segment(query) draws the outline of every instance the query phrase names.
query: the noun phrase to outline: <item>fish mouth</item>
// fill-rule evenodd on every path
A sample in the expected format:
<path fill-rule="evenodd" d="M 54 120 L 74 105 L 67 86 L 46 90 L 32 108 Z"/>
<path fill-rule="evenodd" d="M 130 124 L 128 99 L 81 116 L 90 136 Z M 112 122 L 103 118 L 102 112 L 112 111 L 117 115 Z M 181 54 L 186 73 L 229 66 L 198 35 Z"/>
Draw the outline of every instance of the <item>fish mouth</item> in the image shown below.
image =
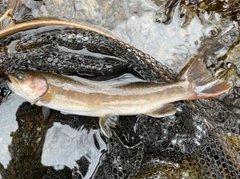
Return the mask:
<path fill-rule="evenodd" d="M 7 76 L 7 80 L 6 81 L 9 88 L 13 91 L 15 91 L 17 82 L 12 74 L 10 74 Z"/>
<path fill-rule="evenodd" d="M 6 79 L 8 81 L 6 82 L 12 83 L 11 79 L 10 79 L 8 75 Z"/>
<path fill-rule="evenodd" d="M 16 81 L 15 77 L 11 74 L 10 73 L 7 77 L 7 81 L 10 83 L 12 83 L 16 82 Z"/>

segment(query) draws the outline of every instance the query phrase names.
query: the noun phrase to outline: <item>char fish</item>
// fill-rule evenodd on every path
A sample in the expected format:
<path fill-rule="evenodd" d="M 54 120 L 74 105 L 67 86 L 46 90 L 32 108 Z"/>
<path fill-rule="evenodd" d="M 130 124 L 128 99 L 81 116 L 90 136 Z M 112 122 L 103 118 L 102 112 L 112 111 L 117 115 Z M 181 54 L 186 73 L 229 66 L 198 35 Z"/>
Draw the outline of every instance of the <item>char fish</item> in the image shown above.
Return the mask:
<path fill-rule="evenodd" d="M 44 72 L 22 71 L 17 71 L 8 75 L 9 79 L 8 86 L 13 92 L 34 104 L 52 109 L 58 110 L 65 113 L 89 116 L 96 116 L 100 118 L 100 126 L 103 132 L 106 136 L 111 137 L 111 127 L 115 127 L 116 119 L 110 116 L 121 115 L 130 115 L 143 114 L 159 118 L 165 116 L 174 114 L 175 112 L 174 106 L 172 102 L 183 100 L 191 100 L 216 96 L 229 90 L 230 86 L 227 82 L 215 78 L 209 75 L 206 69 L 204 62 L 200 60 L 198 55 L 193 61 L 189 67 L 185 71 L 181 78 L 174 82 L 162 84 L 163 83 L 142 82 L 142 81 L 134 83 L 125 82 L 119 78 L 114 83 L 114 80 L 106 81 L 102 82 L 85 79 Z"/>

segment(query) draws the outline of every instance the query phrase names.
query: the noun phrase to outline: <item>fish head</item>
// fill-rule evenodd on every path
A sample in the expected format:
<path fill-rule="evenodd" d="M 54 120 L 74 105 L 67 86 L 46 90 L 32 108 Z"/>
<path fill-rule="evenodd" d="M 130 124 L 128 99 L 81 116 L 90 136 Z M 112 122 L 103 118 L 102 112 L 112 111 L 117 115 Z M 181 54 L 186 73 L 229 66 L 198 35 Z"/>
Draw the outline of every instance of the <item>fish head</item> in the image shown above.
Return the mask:
<path fill-rule="evenodd" d="M 15 72 L 8 75 L 9 80 L 7 83 L 8 87 L 15 93 L 20 96 L 28 100 L 34 100 L 42 96 L 47 92 L 48 88 L 48 84 L 46 79 L 38 73 L 27 71 L 15 71 Z"/>

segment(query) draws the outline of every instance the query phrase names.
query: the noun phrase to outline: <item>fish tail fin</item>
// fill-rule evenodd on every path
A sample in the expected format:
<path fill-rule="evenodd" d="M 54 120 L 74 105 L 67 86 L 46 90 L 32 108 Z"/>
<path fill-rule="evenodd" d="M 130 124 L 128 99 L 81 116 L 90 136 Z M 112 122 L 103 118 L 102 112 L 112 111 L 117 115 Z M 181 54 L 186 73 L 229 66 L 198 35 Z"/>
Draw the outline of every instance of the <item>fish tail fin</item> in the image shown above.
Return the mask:
<path fill-rule="evenodd" d="M 192 88 L 196 94 L 196 96 L 192 99 L 206 98 L 213 97 L 221 94 L 229 90 L 231 86 L 231 85 L 224 81 L 211 76 L 207 71 L 205 63 L 201 60 L 198 58 L 203 54 L 199 54 L 193 61 L 183 75 L 181 79 L 184 79 L 192 83 Z"/>

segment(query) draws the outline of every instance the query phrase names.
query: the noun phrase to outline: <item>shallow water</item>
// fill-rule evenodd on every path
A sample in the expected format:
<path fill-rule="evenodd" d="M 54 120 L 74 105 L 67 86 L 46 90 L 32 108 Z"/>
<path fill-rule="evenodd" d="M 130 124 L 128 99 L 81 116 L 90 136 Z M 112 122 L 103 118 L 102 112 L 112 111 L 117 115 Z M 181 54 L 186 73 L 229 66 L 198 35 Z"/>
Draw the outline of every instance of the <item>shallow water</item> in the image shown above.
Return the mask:
<path fill-rule="evenodd" d="M 155 20 L 164 21 L 165 3 L 157 2 L 163 6 L 158 6 L 151 1 L 146 0 L 130 1 L 88 1 L 80 0 L 74 1 L 48 0 L 43 3 L 39 1 L 22 1 L 24 5 L 21 9 L 16 9 L 14 18 L 18 21 L 32 17 L 49 17 L 65 19 L 91 25 L 104 30 L 152 56 L 158 61 L 170 67 L 178 73 L 186 65 L 188 61 L 202 50 L 205 50 L 204 59 L 210 72 L 216 76 L 222 76 L 236 87 L 227 95 L 220 96 L 224 103 L 230 107 L 229 112 L 221 103 L 209 100 L 198 105 L 202 108 L 209 103 L 210 109 L 204 109 L 194 118 L 191 126 L 183 125 L 186 133 L 179 128 L 180 122 L 176 118 L 186 108 L 186 104 L 178 104 L 179 114 L 171 118 L 158 121 L 152 119 L 130 118 L 131 122 L 126 118 L 122 119 L 122 124 L 116 129 L 117 137 L 109 140 L 104 138 L 100 133 L 94 119 L 90 119 L 92 126 L 84 123 L 87 119 L 79 117 L 78 122 L 83 124 L 76 125 L 77 129 L 64 124 L 64 116 L 57 114 L 59 121 L 48 123 L 53 126 L 47 126 L 46 135 L 41 155 L 41 164 L 45 166 L 51 166 L 59 170 L 68 167 L 67 171 L 74 173 L 80 178 L 88 178 L 92 175 L 99 176 L 97 172 L 103 168 L 104 175 L 112 178 L 112 173 L 123 178 L 133 177 L 135 172 L 144 177 L 151 175 L 139 170 L 137 162 L 142 162 L 141 164 L 147 168 L 152 165 L 168 167 L 169 172 L 172 168 L 179 170 L 181 163 L 166 160 L 163 156 L 167 155 L 168 151 L 161 151 L 163 147 L 173 146 L 178 151 L 170 151 L 175 155 L 182 155 L 191 156 L 191 150 L 189 146 L 197 147 L 205 144 L 203 140 L 207 136 L 209 128 L 213 125 L 220 126 L 224 124 L 214 124 L 206 122 L 212 112 L 217 113 L 219 109 L 226 111 L 219 115 L 227 115 L 231 124 L 229 130 L 223 132 L 222 138 L 228 138 L 224 135 L 237 127 L 234 121 L 239 124 L 239 85 L 240 64 L 237 58 L 239 33 L 237 20 L 233 20 L 229 17 L 223 17 L 218 13 L 210 10 L 206 11 L 199 9 L 197 14 L 188 3 L 185 7 L 178 2 L 172 12 L 171 17 L 168 23 L 160 23 Z M 11 133 L 21 126 L 21 119 L 17 127 L 15 113 L 22 101 L 14 95 L 10 95 L 7 101 L 0 105 L 1 119 L 1 134 L 0 138 L 1 150 L 0 162 L 6 170 L 11 159 L 8 147 L 12 141 Z M 152 142 L 149 148 L 149 158 L 142 156 L 144 145 L 148 145 Z M 152 158 L 151 150 L 156 152 L 164 153 L 159 159 Z M 43 143 L 41 129 L 36 128 L 39 141 Z M 186 167 L 179 176 L 187 176 L 191 175 Z M 109 159 L 103 155 L 108 150 Z M 114 172 L 108 172 L 109 164 Z M 239 131 L 235 131 L 234 136 L 239 136 Z M 157 175 L 164 177 L 164 171 Z M 128 176 L 126 169 L 132 170 Z M 209 135 L 220 136 L 214 132 Z M 216 136 L 217 145 L 221 144 Z M 189 119 L 185 113 L 183 119 Z M 171 136 L 174 130 L 177 135 Z M 201 116 L 203 110 L 206 117 Z M 15 160 L 22 157 L 16 155 Z M 158 148 L 157 152 L 151 146 Z M 14 167 L 21 172 L 20 167 Z M 213 115 L 213 118 L 222 119 Z M 152 176 L 156 174 L 153 169 Z M 59 51 L 65 51 L 63 47 Z M 27 105 L 25 109 L 31 109 Z M 36 153 L 36 159 L 40 155 Z M 239 159 L 238 153 L 235 158 Z M 183 159 L 188 162 L 192 160 Z M 15 153 L 10 150 L 12 155 Z M 171 174 L 166 176 L 175 176 Z M 226 151 L 230 148 L 226 147 Z"/>
<path fill-rule="evenodd" d="M 43 148 L 42 156 L 41 161 L 44 166 L 54 166 L 56 170 L 64 169 L 64 165 L 70 168 L 74 168 L 77 164 L 77 160 L 84 160 L 88 162 L 85 164 L 88 169 L 86 173 L 80 174 L 86 178 L 90 178 L 92 175 L 99 162 L 100 158 L 107 148 L 105 144 L 100 135 L 100 133 L 97 129 L 89 131 L 85 129 L 81 128 L 77 130 L 72 128 L 67 125 L 63 125 L 60 123 L 55 123 L 47 132 Z"/>
<path fill-rule="evenodd" d="M 1 146 L 1 153 L 0 160 L 2 164 L 5 168 L 8 165 L 11 158 L 9 153 L 8 150 L 8 145 L 12 144 L 11 143 L 12 137 L 11 139 L 9 131 L 14 131 L 18 128 L 16 120 L 15 114 L 20 104 L 25 100 L 20 97 L 16 95 L 11 95 L 7 101 L 1 105 L 0 109 L 1 119 L 1 126 L 0 124 L 1 132 L 0 144 Z"/>

